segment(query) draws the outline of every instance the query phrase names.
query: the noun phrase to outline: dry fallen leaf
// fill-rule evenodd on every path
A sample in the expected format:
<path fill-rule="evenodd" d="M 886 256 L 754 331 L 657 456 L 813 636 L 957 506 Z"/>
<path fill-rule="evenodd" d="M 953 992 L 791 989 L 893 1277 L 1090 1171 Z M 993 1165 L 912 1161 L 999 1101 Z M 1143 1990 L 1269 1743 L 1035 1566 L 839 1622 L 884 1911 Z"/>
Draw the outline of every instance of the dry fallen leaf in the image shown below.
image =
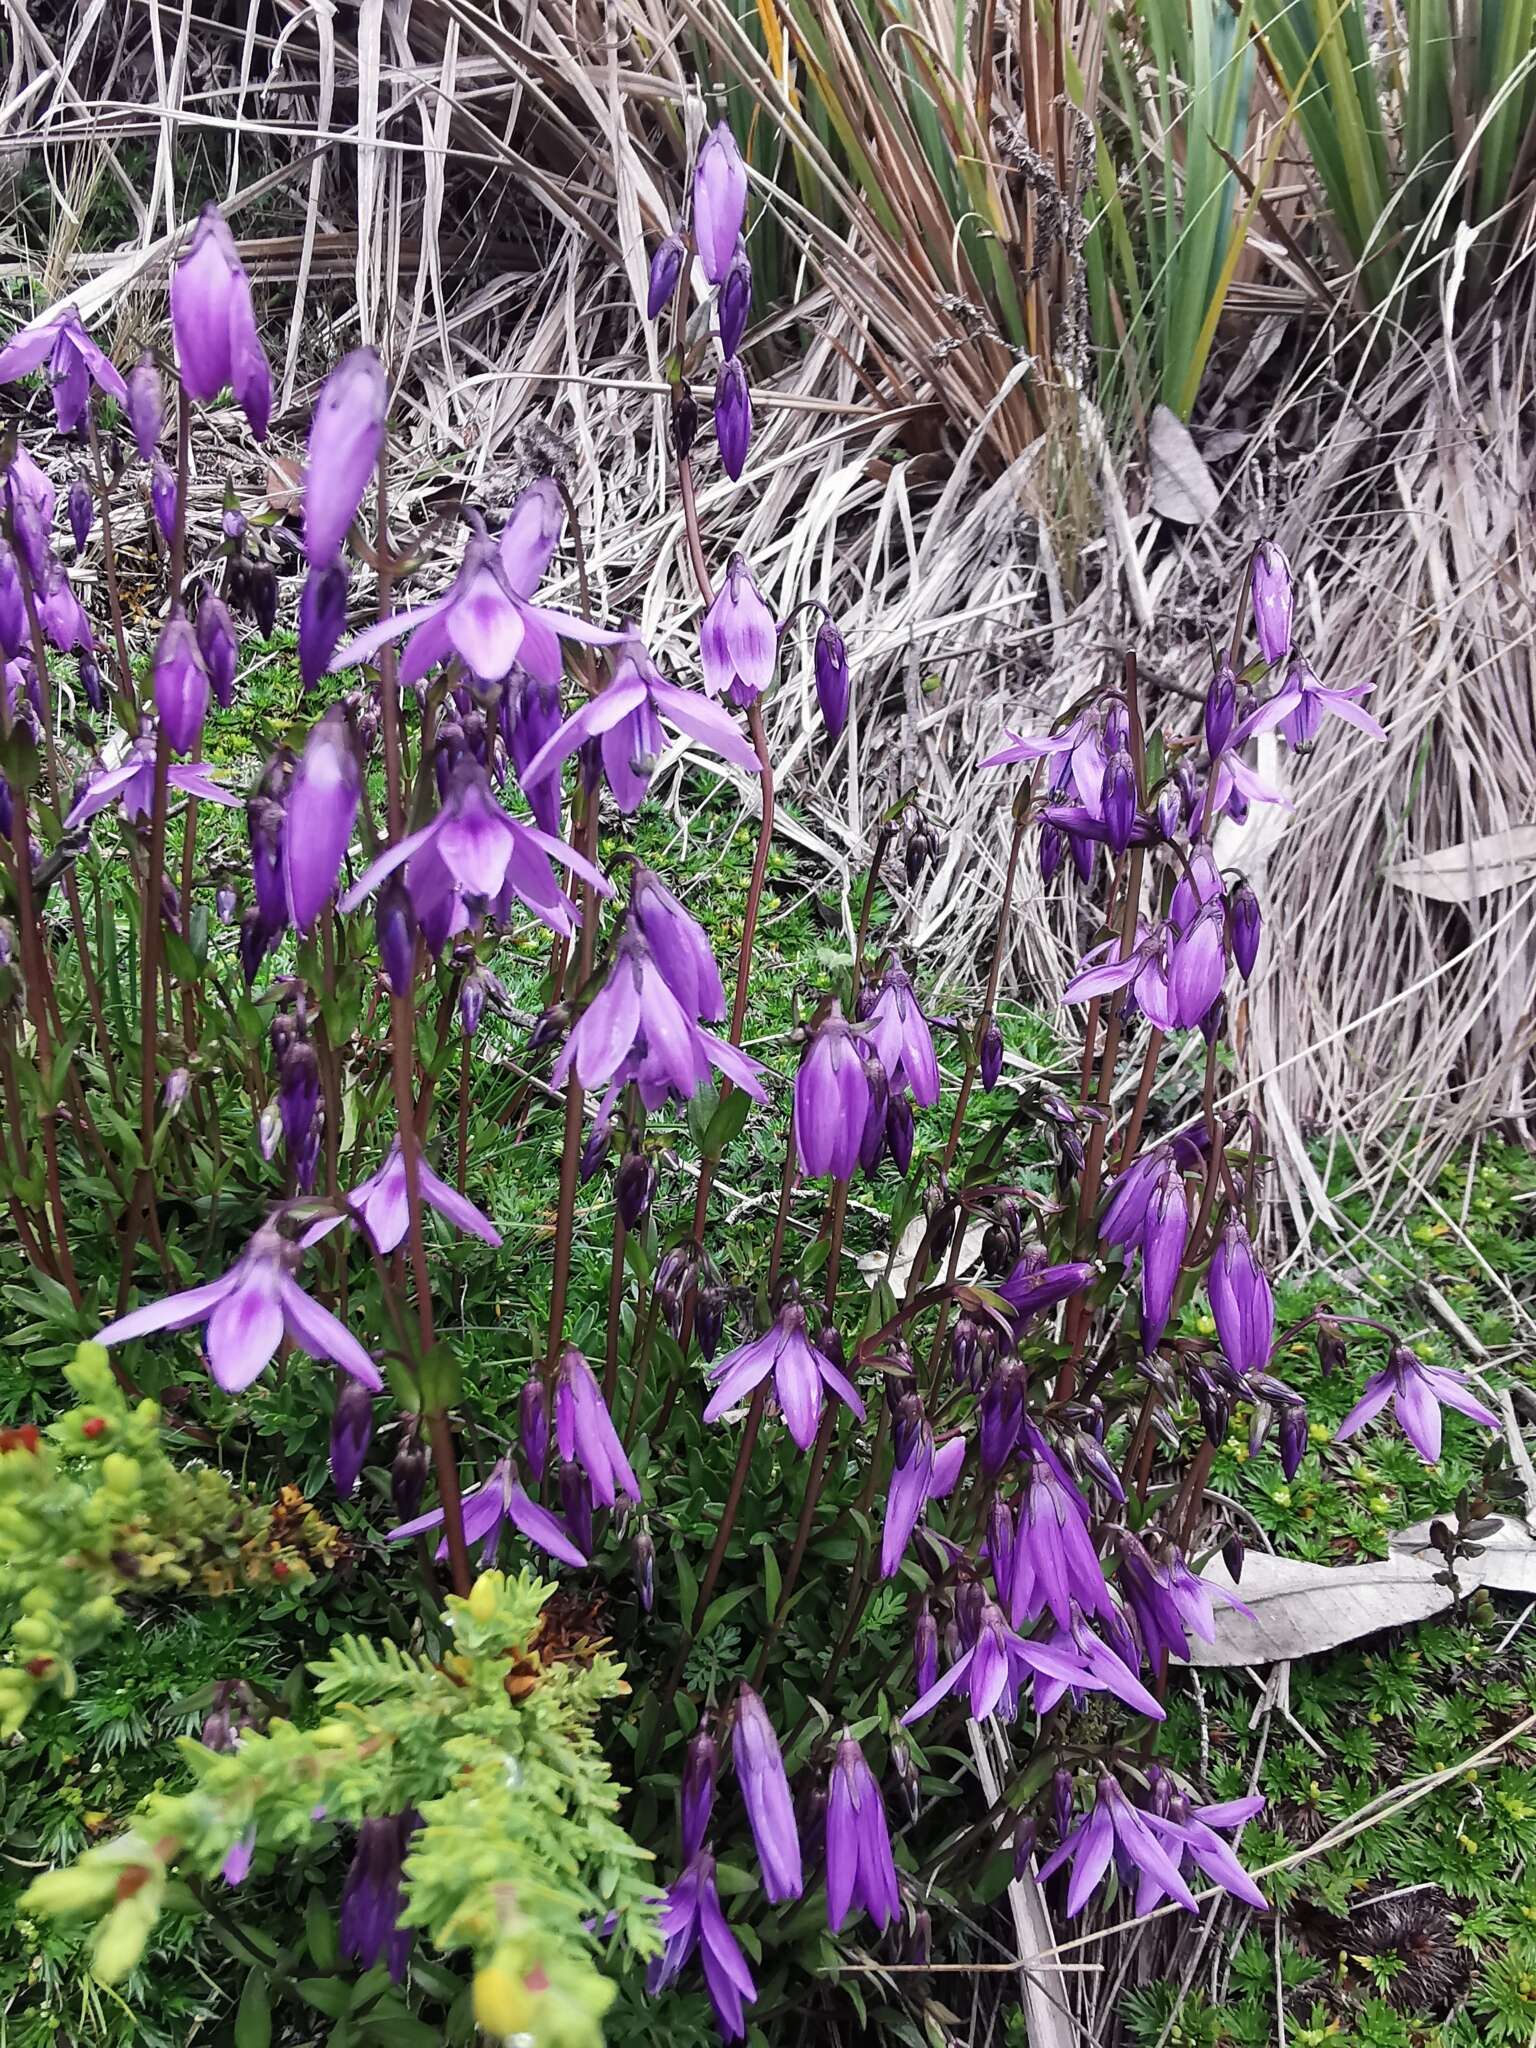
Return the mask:
<path fill-rule="evenodd" d="M 1218 1602 L 1215 1609 L 1216 1641 L 1210 1644 L 1192 1641 L 1190 1662 L 1201 1667 L 1268 1664 L 1319 1653 L 1386 1629 L 1423 1621 L 1452 1606 L 1452 1589 L 1435 1579 L 1441 1566 L 1404 1553 L 1349 1566 L 1326 1566 L 1251 1552 L 1245 1560 L 1241 1584 L 1235 1584 L 1218 1558 L 1202 1573 L 1208 1582 L 1232 1593 L 1254 1612 L 1252 1619 Z M 1469 1592 L 1475 1583 L 1470 1566 L 1463 1585 Z"/>

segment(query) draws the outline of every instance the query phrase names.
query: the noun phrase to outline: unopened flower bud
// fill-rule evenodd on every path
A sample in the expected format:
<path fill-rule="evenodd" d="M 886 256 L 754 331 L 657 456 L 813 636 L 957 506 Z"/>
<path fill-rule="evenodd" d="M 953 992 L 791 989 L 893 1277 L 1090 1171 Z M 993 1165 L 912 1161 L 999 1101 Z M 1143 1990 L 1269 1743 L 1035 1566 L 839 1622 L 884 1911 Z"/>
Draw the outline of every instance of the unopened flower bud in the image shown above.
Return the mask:
<path fill-rule="evenodd" d="M 648 1615 L 654 1610 L 656 1549 L 648 1526 L 642 1523 L 635 1531 L 631 1541 L 631 1563 L 635 1578 L 637 1594 L 643 1611 Z"/>
<path fill-rule="evenodd" d="M 534 1480 L 541 1481 L 544 1473 L 549 1443 L 548 1411 L 543 1382 L 534 1372 L 526 1380 L 520 1392 L 518 1405 L 520 1442 L 524 1461 Z"/>
<path fill-rule="evenodd" d="M 824 618 L 818 629 L 814 645 L 813 662 L 816 693 L 820 710 L 829 738 L 837 741 L 846 726 L 849 705 L 850 685 L 846 645 L 836 623 L 830 618 Z"/>
<path fill-rule="evenodd" d="M 1038 1823 L 1032 1815 L 1020 1816 L 1015 1828 L 1013 1840 L 1013 1866 L 1016 1878 L 1023 1878 L 1030 1868 L 1038 1835 Z"/>
<path fill-rule="evenodd" d="M 171 541 L 175 531 L 178 502 L 177 480 L 173 471 L 162 461 L 156 460 L 152 468 L 150 483 L 150 498 L 155 521 L 167 543 Z"/>
<path fill-rule="evenodd" d="M 707 1835 L 714 1804 L 719 1760 L 719 1745 L 705 1724 L 692 1737 L 686 1748 L 680 1792 L 682 1859 L 685 1864 L 691 1861 L 701 1848 Z"/>
<path fill-rule="evenodd" d="M 1237 686 L 1235 674 L 1229 662 L 1223 659 L 1215 670 L 1207 690 L 1204 708 L 1204 728 L 1207 750 L 1213 763 L 1228 745 L 1237 719 Z"/>
<path fill-rule="evenodd" d="M 738 357 L 731 356 L 723 361 L 717 379 L 714 396 L 714 427 L 722 464 L 728 476 L 734 481 L 740 478 L 747 459 L 753 426 L 750 390 L 744 369 Z"/>
<path fill-rule="evenodd" d="M 1239 882 L 1230 895 L 1228 907 L 1229 931 L 1233 957 L 1244 980 L 1250 979 L 1256 962 L 1262 931 L 1262 916 L 1257 896 L 1245 879 Z"/>
<path fill-rule="evenodd" d="M 1245 1545 L 1242 1538 L 1234 1532 L 1226 1537 L 1222 1544 L 1220 1553 L 1224 1563 L 1234 1583 L 1239 1583 L 1246 1554 Z"/>
<path fill-rule="evenodd" d="M 723 1331 L 726 1297 L 722 1289 L 706 1285 L 699 1288 L 696 1296 L 694 1336 L 701 1355 L 706 1362 L 713 1359 L 718 1349 Z"/>
<path fill-rule="evenodd" d="M 1317 1316 L 1316 1337 L 1319 1365 L 1324 1375 L 1328 1376 L 1347 1363 L 1347 1347 L 1340 1325 L 1325 1309 Z"/>
<path fill-rule="evenodd" d="M 619 1167 L 615 1182 L 615 1193 L 617 1210 L 626 1230 L 632 1232 L 639 1228 L 650 1208 L 657 1182 L 656 1168 L 652 1159 L 637 1146 L 627 1151 Z"/>
<path fill-rule="evenodd" d="M 726 358 L 737 356 L 750 317 L 752 285 L 751 265 L 744 245 L 739 241 L 717 295 L 716 310 L 721 351 Z"/>
<path fill-rule="evenodd" d="M 391 1466 L 390 1484 L 392 1505 L 398 1517 L 403 1520 L 415 1517 L 424 1493 L 429 1463 L 428 1452 L 414 1423 L 401 1435 Z"/>
<path fill-rule="evenodd" d="M 105 692 L 100 669 L 93 653 L 88 650 L 79 654 L 77 666 L 79 681 L 92 711 L 98 715 L 105 709 Z"/>
<path fill-rule="evenodd" d="M 978 1047 L 978 1060 L 979 1074 L 983 1089 L 989 1093 L 996 1088 L 1001 1075 L 1004 1053 L 1004 1042 L 1001 1030 L 994 1019 L 989 1018 L 982 1031 Z"/>
<path fill-rule="evenodd" d="M 90 488 L 83 478 L 77 477 L 70 484 L 66 501 L 68 521 L 77 551 L 83 548 L 92 528 L 95 510 L 94 499 Z"/>
<path fill-rule="evenodd" d="M 914 1117 L 910 1100 L 904 1095 L 892 1097 L 888 1102 L 884 1134 L 886 1147 L 899 1176 L 905 1178 L 911 1163 L 915 1133 Z"/>
<path fill-rule="evenodd" d="M 663 238 L 654 249 L 650 260 L 646 310 L 646 317 L 654 321 L 665 309 L 674 297 L 682 270 L 686 253 L 682 238 L 673 232 Z"/>
<path fill-rule="evenodd" d="M 375 911 L 376 938 L 385 979 L 394 995 L 403 998 L 409 993 L 414 979 L 416 948 L 416 925 L 409 894 L 402 879 L 397 875 L 389 878 L 379 893 Z"/>
<path fill-rule="evenodd" d="M 163 428 L 164 407 L 160 375 L 152 356 L 146 353 L 127 377 L 125 410 L 141 461 L 152 462 L 157 454 Z"/>

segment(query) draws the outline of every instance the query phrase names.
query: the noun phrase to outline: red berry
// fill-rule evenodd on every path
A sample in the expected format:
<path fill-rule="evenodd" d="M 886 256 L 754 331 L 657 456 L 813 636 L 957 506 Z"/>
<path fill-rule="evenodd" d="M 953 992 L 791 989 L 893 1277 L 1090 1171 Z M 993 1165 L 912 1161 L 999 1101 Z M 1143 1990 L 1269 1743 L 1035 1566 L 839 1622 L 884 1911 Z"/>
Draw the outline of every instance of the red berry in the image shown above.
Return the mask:
<path fill-rule="evenodd" d="M 107 1425 L 105 1418 L 94 1416 L 87 1419 L 82 1426 L 82 1434 L 88 1439 L 94 1440 L 99 1437 L 105 1432 Z"/>

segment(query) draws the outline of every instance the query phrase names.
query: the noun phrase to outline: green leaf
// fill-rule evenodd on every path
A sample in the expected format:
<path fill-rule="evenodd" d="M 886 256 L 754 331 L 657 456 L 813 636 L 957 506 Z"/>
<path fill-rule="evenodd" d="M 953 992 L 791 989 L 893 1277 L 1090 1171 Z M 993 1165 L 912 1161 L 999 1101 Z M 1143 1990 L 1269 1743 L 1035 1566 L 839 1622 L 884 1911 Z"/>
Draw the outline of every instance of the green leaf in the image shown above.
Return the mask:
<path fill-rule="evenodd" d="M 775 1551 L 771 1543 L 764 1545 L 763 1564 L 765 1598 L 764 1602 L 765 1620 L 771 1625 L 778 1610 L 782 1587 L 782 1576 Z"/>
<path fill-rule="evenodd" d="M 742 1131 L 751 1106 L 751 1099 L 742 1089 L 734 1089 L 722 1096 L 709 1120 L 700 1143 L 700 1150 L 705 1158 L 718 1162 L 727 1147 Z"/>
<path fill-rule="evenodd" d="M 746 1586 L 718 1596 L 712 1600 L 697 1631 L 696 1640 L 704 1641 L 724 1619 L 755 1592 L 755 1587 Z"/>
<path fill-rule="evenodd" d="M 318 1969 L 325 1971 L 333 1970 L 339 1961 L 339 1945 L 336 1924 L 322 1897 L 316 1894 L 311 1896 L 305 1912 L 306 1940 L 310 1959 Z"/>
<path fill-rule="evenodd" d="M 354 1986 L 338 1977 L 307 1977 L 298 1981 L 295 1988 L 304 2000 L 326 2016 L 338 2019 L 350 2009 Z"/>
<path fill-rule="evenodd" d="M 234 2048 L 268 2048 L 272 2037 L 272 2027 L 269 1986 L 265 1971 L 253 1967 L 246 1977 L 235 2017 L 233 2032 Z"/>

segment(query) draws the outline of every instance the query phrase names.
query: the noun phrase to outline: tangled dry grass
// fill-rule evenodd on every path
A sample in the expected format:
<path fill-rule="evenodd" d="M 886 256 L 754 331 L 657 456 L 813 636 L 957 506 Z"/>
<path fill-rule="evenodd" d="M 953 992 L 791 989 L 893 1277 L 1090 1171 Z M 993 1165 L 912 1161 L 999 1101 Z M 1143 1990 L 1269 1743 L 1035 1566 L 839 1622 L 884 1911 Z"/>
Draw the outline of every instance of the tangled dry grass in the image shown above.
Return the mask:
<path fill-rule="evenodd" d="M 646 238 L 670 222 L 705 106 L 695 78 L 731 65 L 749 121 L 774 121 L 795 181 L 756 180 L 785 290 L 751 332 L 760 426 L 744 490 L 707 490 L 701 512 L 713 549 L 743 548 L 769 594 L 814 589 L 842 619 L 856 666 L 855 718 L 833 757 L 820 744 L 803 638 L 775 702 L 773 738 L 793 790 L 790 829 L 846 881 L 883 807 L 913 787 L 950 825 L 948 860 L 905 908 L 908 936 L 939 976 L 964 977 L 1000 889 L 1009 820 L 998 785 L 976 765 L 1004 730 L 1045 724 L 1134 643 L 1156 715 L 1188 717 L 1206 641 L 1230 617 L 1235 565 L 1258 530 L 1272 529 L 1304 570 L 1307 643 L 1320 670 L 1374 679 L 1387 747 L 1352 736 L 1297 774 L 1308 801 L 1233 831 L 1223 856 L 1266 873 L 1272 968 L 1252 999 L 1245 1085 L 1260 1082 L 1302 1234 L 1330 1213 L 1306 1144 L 1320 1130 L 1364 1167 L 1389 1152 L 1422 1177 L 1444 1149 L 1495 1117 L 1525 1130 L 1536 1101 L 1531 1055 L 1536 927 L 1536 743 L 1527 558 L 1532 453 L 1529 248 L 1520 243 L 1496 287 L 1464 301 L 1465 247 L 1438 271 L 1439 317 L 1427 334 L 1319 322 L 1286 226 L 1275 278 L 1238 301 L 1195 420 L 1196 524 L 1135 439 L 1106 430 L 1093 406 L 1075 268 L 1084 141 L 1060 80 L 1097 75 L 1101 10 L 1072 16 L 1054 53 L 999 23 L 995 74 L 958 80 L 955 148 L 974 157 L 1005 261 L 1019 267 L 1026 348 L 977 318 L 981 287 L 958 236 L 947 269 L 898 225 L 932 212 L 921 152 L 889 95 L 862 110 L 898 228 L 839 167 L 789 75 L 782 39 L 814 31 L 781 8 L 778 67 L 717 0 L 630 9 L 365 0 L 355 9 L 253 0 L 197 11 L 141 0 L 71 11 L 11 0 L 12 50 L 0 125 L 14 223 L 4 271 L 18 296 L 67 294 L 116 321 L 120 350 L 146 335 L 155 301 L 140 288 L 204 196 L 225 202 L 287 335 L 274 448 L 277 499 L 307 415 L 313 364 L 363 339 L 380 344 L 398 379 L 404 440 L 417 462 L 401 515 L 425 536 L 468 496 L 495 512 L 535 466 L 576 455 L 594 602 L 640 619 L 659 653 L 685 671 L 694 659 L 693 597 L 665 466 L 665 387 L 656 334 L 641 321 Z M 1025 890 L 1008 965 L 1022 988 L 1049 991 L 1082 940 Z M 864 18 L 832 9 L 825 62 L 867 77 Z M 917 14 L 909 38 L 934 60 L 937 29 Z M 198 489 L 212 516 L 223 480 L 207 474 Z"/>

